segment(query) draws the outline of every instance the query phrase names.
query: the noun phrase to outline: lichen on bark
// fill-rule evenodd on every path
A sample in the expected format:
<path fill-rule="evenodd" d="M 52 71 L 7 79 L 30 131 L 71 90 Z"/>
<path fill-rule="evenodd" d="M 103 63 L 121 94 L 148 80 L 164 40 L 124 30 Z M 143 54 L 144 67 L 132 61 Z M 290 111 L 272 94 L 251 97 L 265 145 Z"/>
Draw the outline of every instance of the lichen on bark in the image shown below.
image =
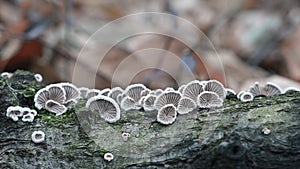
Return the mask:
<path fill-rule="evenodd" d="M 6 108 L 12 105 L 18 105 L 34 108 L 33 99 L 35 92 L 45 86 L 36 82 L 32 73 L 21 71 L 16 71 L 11 79 L 0 78 L 0 105 L 0 168 L 297 168 L 300 164 L 300 115 L 299 111 L 300 101 L 300 93 L 298 92 L 269 97 L 256 97 L 253 102 L 244 103 L 236 99 L 225 100 L 223 108 L 213 109 L 199 109 L 185 115 L 179 115 L 174 123 L 166 126 L 156 122 L 156 112 L 133 111 L 123 112 L 119 121 L 111 124 L 103 121 L 98 115 L 84 108 L 85 100 L 81 100 L 77 106 L 70 109 L 65 114 L 58 116 L 44 110 L 39 111 L 33 123 L 15 122 L 5 116 Z M 31 133 L 36 130 L 43 130 L 46 135 L 46 141 L 40 144 L 35 144 L 30 140 Z M 115 158 L 109 162 L 104 160 L 103 155 L 107 152 L 112 152 Z M 122 132 L 132 133 L 128 141 L 124 141 L 121 136 Z M 270 134 L 265 134 L 261 131 L 265 128 L 270 129 Z"/>

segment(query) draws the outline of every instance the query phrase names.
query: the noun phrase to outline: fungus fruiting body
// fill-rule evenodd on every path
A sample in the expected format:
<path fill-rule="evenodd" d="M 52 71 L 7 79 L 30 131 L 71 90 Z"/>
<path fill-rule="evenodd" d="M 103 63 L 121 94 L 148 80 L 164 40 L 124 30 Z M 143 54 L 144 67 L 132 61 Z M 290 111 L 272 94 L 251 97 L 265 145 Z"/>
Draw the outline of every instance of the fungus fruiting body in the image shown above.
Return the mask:
<path fill-rule="evenodd" d="M 120 109 L 118 105 L 115 100 L 111 99 L 110 97 L 99 95 L 100 96 L 96 96 L 89 99 L 86 104 L 86 107 L 92 109 L 90 110 L 94 110 L 98 111 L 101 117 L 102 118 L 106 121 L 112 123 L 118 121 L 120 118 Z"/>
<path fill-rule="evenodd" d="M 87 96 L 88 91 L 89 89 L 85 87 L 81 87 L 79 88 L 80 94 L 81 99 L 82 98 L 86 98 Z"/>
<path fill-rule="evenodd" d="M 80 90 L 74 85 L 70 83 L 68 83 L 64 82 L 66 83 L 61 83 L 60 85 L 64 90 L 66 95 L 65 102 L 68 102 L 70 100 L 78 100 L 80 97 Z"/>
<path fill-rule="evenodd" d="M 100 90 L 99 94 L 105 96 L 107 96 L 109 93 L 111 89 L 107 88 Z"/>
<path fill-rule="evenodd" d="M 236 98 L 236 92 L 233 90 L 228 88 L 224 89 L 226 90 L 226 99 L 231 98 Z"/>
<path fill-rule="evenodd" d="M 197 101 L 197 105 L 201 108 L 206 108 L 221 107 L 223 104 L 223 100 L 218 97 L 220 96 L 216 94 L 216 93 L 208 91 L 205 91 L 203 92 L 198 96 Z"/>
<path fill-rule="evenodd" d="M 255 82 L 255 84 L 249 87 L 251 88 L 248 89 L 248 93 L 249 91 L 254 97 L 257 96 L 262 95 L 262 92 L 258 82 Z"/>
<path fill-rule="evenodd" d="M 128 88 L 127 86 L 123 93 L 127 96 L 128 96 L 133 99 L 137 104 L 138 102 L 142 96 L 141 93 L 143 91 L 146 89 L 148 89 L 142 84 L 131 84 L 133 85 L 129 85 Z"/>
<path fill-rule="evenodd" d="M 41 74 L 35 74 L 34 76 L 37 82 L 42 82 L 43 80 L 43 78 Z"/>
<path fill-rule="evenodd" d="M 163 124 L 167 124 L 165 125 L 171 124 L 176 120 L 177 114 L 176 107 L 172 104 L 168 104 L 164 106 L 159 109 L 157 116 L 157 121 Z"/>
<path fill-rule="evenodd" d="M 155 110 L 155 108 L 154 103 L 157 97 L 158 96 L 150 94 L 146 96 L 145 97 L 143 101 L 143 104 L 142 105 L 145 111 L 150 111 Z"/>
<path fill-rule="evenodd" d="M 196 108 L 197 106 L 196 102 L 190 98 L 186 97 L 182 97 L 179 102 L 178 106 L 177 107 L 177 112 L 180 114 L 186 114 L 190 112 Z"/>
<path fill-rule="evenodd" d="M 237 94 L 237 98 L 240 99 L 240 98 L 245 91 L 241 91 Z"/>
<path fill-rule="evenodd" d="M 266 94 L 266 96 L 271 96 L 283 93 L 281 92 L 281 88 L 275 84 L 270 82 L 267 82 L 265 85 L 264 90 Z"/>
<path fill-rule="evenodd" d="M 123 93 L 124 90 L 122 88 L 118 87 L 113 87 L 115 88 L 112 88 L 109 92 L 107 96 L 115 100 L 116 102 L 117 100 L 118 95 Z"/>
<path fill-rule="evenodd" d="M 12 73 L 6 72 L 2 72 L 1 75 L 1 77 L 6 78 L 10 78 L 14 75 Z"/>
<path fill-rule="evenodd" d="M 42 143 L 45 139 L 45 133 L 42 131 L 34 131 L 31 136 L 31 138 L 33 142 L 39 144 L 37 143 Z"/>
<path fill-rule="evenodd" d="M 137 110 L 141 108 L 139 105 L 139 102 L 136 102 L 134 99 L 129 96 L 125 96 L 122 100 L 120 105 L 122 109 L 126 111 L 131 110 Z"/>
<path fill-rule="evenodd" d="M 22 120 L 24 122 L 33 122 L 34 118 L 34 115 L 29 113 L 30 114 L 23 115 Z"/>
<path fill-rule="evenodd" d="M 154 105 L 157 110 L 161 109 L 164 106 L 168 104 L 173 104 L 176 108 L 178 105 L 179 101 L 182 96 L 182 94 L 180 92 L 176 91 L 166 91 L 159 95 L 155 101 Z"/>
<path fill-rule="evenodd" d="M 86 95 L 87 100 L 88 99 L 92 97 L 100 95 L 100 93 L 101 91 L 97 89 L 89 89 Z"/>
<path fill-rule="evenodd" d="M 14 121 L 18 121 L 18 118 L 23 116 L 22 107 L 18 106 L 11 106 L 7 108 L 6 116 L 10 118 Z"/>
<path fill-rule="evenodd" d="M 270 134 L 271 130 L 265 127 L 265 128 L 262 129 L 262 133 L 266 135 Z"/>
<path fill-rule="evenodd" d="M 129 137 L 130 137 L 130 133 L 124 132 L 123 134 L 122 132 L 122 137 L 123 141 L 128 141 Z"/>
<path fill-rule="evenodd" d="M 114 157 L 112 153 L 105 153 L 104 155 L 104 159 L 108 161 L 110 161 L 114 159 Z"/>
<path fill-rule="evenodd" d="M 243 102 L 248 102 L 253 100 L 254 98 L 253 94 L 249 92 L 245 92 L 240 96 L 240 100 Z"/>
<path fill-rule="evenodd" d="M 197 97 L 200 93 L 204 91 L 203 86 L 200 82 L 201 81 L 195 80 L 193 81 L 192 81 L 186 85 L 185 84 L 185 89 L 184 87 L 182 94 L 183 92 L 183 96 L 190 98 L 194 101 L 196 102 L 197 101 Z"/>
<path fill-rule="evenodd" d="M 49 94 L 48 90 L 45 89 L 47 88 L 42 88 L 44 89 L 39 90 L 35 95 L 34 99 L 35 107 L 40 110 L 40 109 L 45 108 L 45 105 L 48 100 L 49 100 Z"/>
<path fill-rule="evenodd" d="M 62 114 L 66 112 L 67 110 L 67 108 L 63 105 L 56 101 L 52 100 L 48 100 L 45 105 L 45 109 L 50 112 L 55 113 L 57 116 Z"/>
<path fill-rule="evenodd" d="M 225 99 L 226 97 L 226 91 L 223 85 L 219 82 L 215 80 L 210 80 L 206 82 L 204 86 L 204 91 L 214 92 L 215 93 L 219 96 L 220 99 Z"/>
<path fill-rule="evenodd" d="M 295 87 L 290 87 L 286 88 L 283 92 L 285 94 L 291 92 L 300 92 L 300 89 L 299 89 Z"/>
<path fill-rule="evenodd" d="M 65 102 L 66 98 L 66 93 L 64 89 L 59 85 L 55 84 L 52 84 L 48 86 L 47 85 L 46 90 L 47 90 L 49 94 L 48 96 L 48 100 L 52 100 L 57 102 L 61 104 L 63 104 Z"/>

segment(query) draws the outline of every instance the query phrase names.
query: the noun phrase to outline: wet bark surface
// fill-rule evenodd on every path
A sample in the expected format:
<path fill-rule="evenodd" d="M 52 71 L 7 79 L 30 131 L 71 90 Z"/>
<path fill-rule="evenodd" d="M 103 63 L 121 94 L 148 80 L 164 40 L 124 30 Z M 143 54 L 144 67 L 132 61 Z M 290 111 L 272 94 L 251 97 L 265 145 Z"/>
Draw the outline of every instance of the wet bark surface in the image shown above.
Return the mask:
<path fill-rule="evenodd" d="M 15 122 L 6 116 L 6 110 L 8 106 L 15 105 L 34 108 L 33 96 L 43 85 L 35 81 L 33 74 L 18 70 L 10 79 L 0 78 L 0 111 L 0 168 L 244 168 L 299 168 L 300 164 L 300 93 L 296 92 L 270 97 L 256 97 L 253 102 L 243 103 L 236 99 L 227 99 L 222 108 L 214 109 L 198 109 L 186 115 L 179 115 L 172 125 L 161 125 L 156 120 L 156 112 L 133 111 L 123 112 L 119 121 L 111 124 L 103 121 L 96 112 L 91 112 L 84 107 L 86 100 L 80 100 L 77 106 L 70 109 L 65 114 L 58 116 L 45 110 L 40 110 L 32 123 L 19 121 Z M 31 133 L 37 130 L 45 131 L 46 139 L 43 143 L 36 144 L 31 141 Z M 107 152 L 114 153 L 114 159 L 108 163 L 102 156 Z M 125 132 L 130 133 L 128 140 L 124 141 L 121 136 Z M 269 129 L 270 133 L 265 135 L 262 131 L 264 128 Z"/>

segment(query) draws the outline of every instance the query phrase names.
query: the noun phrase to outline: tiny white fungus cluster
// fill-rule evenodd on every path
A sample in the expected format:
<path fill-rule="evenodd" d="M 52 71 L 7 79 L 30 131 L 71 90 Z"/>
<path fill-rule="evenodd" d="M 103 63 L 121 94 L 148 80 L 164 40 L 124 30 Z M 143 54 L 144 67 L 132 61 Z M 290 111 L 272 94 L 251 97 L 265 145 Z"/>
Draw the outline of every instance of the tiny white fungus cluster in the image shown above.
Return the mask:
<path fill-rule="evenodd" d="M 45 139 L 45 133 L 42 131 L 34 131 L 31 136 L 31 139 L 34 143 L 39 144 L 37 143 L 42 143 Z"/>
<path fill-rule="evenodd" d="M 6 116 L 10 118 L 14 121 L 18 121 L 19 118 L 22 118 L 22 121 L 25 122 L 33 122 L 34 118 L 37 114 L 36 110 L 28 108 L 28 107 L 13 106 L 9 106 L 11 107 L 8 107 L 6 112 Z"/>

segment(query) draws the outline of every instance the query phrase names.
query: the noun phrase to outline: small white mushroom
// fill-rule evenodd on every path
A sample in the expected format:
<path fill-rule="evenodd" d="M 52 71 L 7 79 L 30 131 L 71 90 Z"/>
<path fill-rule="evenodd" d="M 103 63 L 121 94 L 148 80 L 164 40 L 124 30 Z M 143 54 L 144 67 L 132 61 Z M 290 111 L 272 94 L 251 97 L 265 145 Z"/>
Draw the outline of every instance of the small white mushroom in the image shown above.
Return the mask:
<path fill-rule="evenodd" d="M 87 94 L 89 89 L 85 87 L 80 87 L 79 89 L 80 93 L 80 97 L 83 98 L 87 98 Z"/>
<path fill-rule="evenodd" d="M 182 93 L 184 94 L 182 95 L 191 99 L 195 102 L 197 101 L 197 96 L 204 91 L 202 83 L 201 84 L 199 80 L 194 80 L 190 82 L 186 85 L 185 84 L 185 88 L 184 88 Z"/>
<path fill-rule="evenodd" d="M 111 98 L 107 96 L 106 96 L 98 95 L 100 96 L 96 96 L 89 99 L 88 100 L 85 106 L 86 107 L 92 110 L 95 110 L 99 112 L 101 117 L 102 118 L 106 121 L 110 123 L 112 123 L 118 121 L 120 118 L 120 110 L 119 106 L 116 101 Z"/>
<path fill-rule="evenodd" d="M 39 110 L 46 107 L 45 106 L 46 103 L 49 99 L 49 93 L 47 89 L 46 88 L 42 88 L 44 89 L 41 89 L 35 94 L 34 99 L 35 107 Z"/>
<path fill-rule="evenodd" d="M 45 139 L 45 133 L 42 131 L 34 131 L 31 136 L 31 138 L 33 142 L 39 144 L 37 143 L 42 143 Z"/>
<path fill-rule="evenodd" d="M 286 93 L 284 94 L 291 92 L 300 92 L 300 89 L 299 89 L 295 87 L 289 87 L 285 89 L 283 93 Z"/>
<path fill-rule="evenodd" d="M 67 110 L 67 108 L 63 105 L 53 100 L 48 100 L 45 105 L 45 109 L 48 110 L 48 111 L 56 114 L 56 116 L 58 116 L 65 113 Z"/>
<path fill-rule="evenodd" d="M 243 102 L 249 102 L 253 100 L 254 99 L 254 95 L 253 97 L 252 93 L 248 92 L 244 92 L 240 97 L 240 100 Z"/>
<path fill-rule="evenodd" d="M 92 97 L 100 95 L 100 90 L 96 89 L 89 89 L 86 95 L 86 98 L 89 99 Z"/>
<path fill-rule="evenodd" d="M 270 96 L 277 95 L 282 93 L 281 88 L 275 84 L 270 82 L 268 82 L 265 84 L 264 91 L 266 96 Z"/>
<path fill-rule="evenodd" d="M 157 116 L 157 121 L 163 124 L 167 124 L 165 125 L 171 124 L 176 120 L 177 114 L 176 107 L 172 104 L 168 104 L 164 106 L 159 109 Z"/>
<path fill-rule="evenodd" d="M 201 108 L 206 108 L 221 107 L 223 104 L 223 100 L 219 98 L 219 97 L 216 93 L 208 91 L 205 91 L 203 92 L 198 96 L 197 101 L 197 105 Z"/>
<path fill-rule="evenodd" d="M 122 100 L 120 105 L 122 109 L 126 111 L 131 110 L 137 110 L 141 108 L 139 105 L 140 102 L 135 102 L 135 100 L 129 96 L 125 96 Z"/>
<path fill-rule="evenodd" d="M 158 96 L 154 103 L 154 107 L 158 110 L 162 108 L 164 106 L 168 104 L 173 104 L 176 108 L 178 105 L 179 101 L 182 96 L 182 94 L 180 92 L 176 91 L 164 91 L 163 93 Z"/>
<path fill-rule="evenodd" d="M 63 89 L 65 91 L 66 97 L 64 104 L 70 101 L 71 100 L 73 100 L 74 103 L 74 100 L 78 100 L 80 97 L 80 90 L 74 85 L 70 83 L 64 82 L 63 83 L 59 83 L 59 84 Z M 75 105 L 77 103 L 76 101 Z"/>
<path fill-rule="evenodd" d="M 265 127 L 265 128 L 262 129 L 262 133 L 266 135 L 270 134 L 271 130 Z"/>
<path fill-rule="evenodd" d="M 35 74 L 34 76 L 37 82 L 42 82 L 43 78 L 41 74 Z"/>
<path fill-rule="evenodd" d="M 30 113 L 23 115 L 22 120 L 24 122 L 33 122 L 34 118 L 34 115 Z"/>
<path fill-rule="evenodd" d="M 179 102 L 178 106 L 177 107 L 177 112 L 180 114 L 186 114 L 194 110 L 197 106 L 196 102 L 190 98 L 186 97 L 182 97 Z"/>
<path fill-rule="evenodd" d="M 147 97 L 146 95 L 143 101 L 143 104 L 142 104 L 145 111 L 150 111 L 155 110 L 155 108 L 154 104 L 157 97 L 157 96 L 152 94 L 148 94 Z"/>
<path fill-rule="evenodd" d="M 52 100 L 57 102 L 61 104 L 63 104 L 66 100 L 66 93 L 64 89 L 62 88 L 60 84 L 51 84 L 47 86 L 46 89 L 47 90 L 49 94 L 49 99 L 47 100 Z"/>
<path fill-rule="evenodd" d="M 113 154 L 108 152 L 109 153 L 105 153 L 104 155 L 104 159 L 108 161 L 110 161 L 114 159 L 114 158 Z"/>
<path fill-rule="evenodd" d="M 249 87 L 248 92 L 250 92 L 254 97 L 257 96 L 262 95 L 262 92 L 258 82 L 255 82 L 254 85 L 250 86 L 250 89 Z"/>
<path fill-rule="evenodd" d="M 1 77 L 6 78 L 11 78 L 13 75 L 13 73 L 6 72 L 2 72 L 1 75 Z"/>
<path fill-rule="evenodd" d="M 118 87 L 113 87 L 115 88 L 112 88 L 109 92 L 107 96 L 115 100 L 116 102 L 117 100 L 118 95 L 123 93 L 124 90 L 122 88 Z"/>
<path fill-rule="evenodd" d="M 12 121 L 18 121 L 18 118 L 23 116 L 22 107 L 18 106 L 11 106 L 7 108 L 6 116 L 11 118 L 12 119 L 14 120 Z"/>
<path fill-rule="evenodd" d="M 223 84 L 216 80 L 210 80 L 206 82 L 204 86 L 204 91 L 208 91 L 216 93 L 219 97 L 219 98 L 223 100 L 224 99 L 226 98 L 226 91 L 223 85 Z"/>
<path fill-rule="evenodd" d="M 133 84 L 128 86 L 127 86 L 125 90 L 124 89 L 124 93 L 127 97 L 128 96 L 133 99 L 137 104 L 138 102 L 142 96 L 141 93 L 143 91 L 146 89 L 148 89 L 142 84 Z"/>
<path fill-rule="evenodd" d="M 124 132 L 123 134 L 122 132 L 122 137 L 123 141 L 128 141 L 129 137 L 130 137 L 130 133 L 128 133 Z"/>
<path fill-rule="evenodd" d="M 111 89 L 107 88 L 100 90 L 100 93 L 99 94 L 104 96 L 108 96 L 108 92 L 109 93 Z"/>

